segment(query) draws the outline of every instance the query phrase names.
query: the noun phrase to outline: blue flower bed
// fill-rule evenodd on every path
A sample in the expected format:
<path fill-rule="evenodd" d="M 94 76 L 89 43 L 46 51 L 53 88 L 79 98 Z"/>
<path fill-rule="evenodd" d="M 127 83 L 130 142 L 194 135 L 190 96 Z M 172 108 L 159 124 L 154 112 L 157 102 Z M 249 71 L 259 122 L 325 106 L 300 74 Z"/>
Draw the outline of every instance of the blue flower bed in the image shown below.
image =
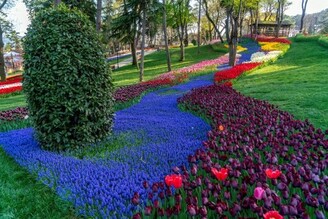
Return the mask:
<path fill-rule="evenodd" d="M 141 183 L 146 179 L 150 184 L 159 181 L 166 175 L 171 172 L 172 167 L 187 164 L 187 157 L 202 145 L 202 140 L 206 140 L 206 134 L 211 127 L 203 121 L 189 113 L 181 112 L 177 106 L 177 98 L 193 88 L 212 84 L 213 74 L 194 79 L 188 83 L 156 91 L 144 96 L 140 103 L 116 113 L 114 129 L 114 134 L 118 134 L 131 131 L 138 133 L 145 133 L 146 139 L 141 146 L 123 148 L 108 154 L 106 158 L 98 159 L 94 158 L 80 159 L 42 150 L 33 138 L 33 129 L 16 130 L 0 134 L 0 143 L 6 152 L 16 160 L 19 164 L 38 176 L 39 180 L 55 190 L 64 199 L 72 202 L 78 213 L 87 217 L 98 218 L 123 218 L 131 216 L 135 208 L 131 202 L 133 192 L 138 191 L 141 195 L 141 199 L 145 201 L 147 194 Z"/>

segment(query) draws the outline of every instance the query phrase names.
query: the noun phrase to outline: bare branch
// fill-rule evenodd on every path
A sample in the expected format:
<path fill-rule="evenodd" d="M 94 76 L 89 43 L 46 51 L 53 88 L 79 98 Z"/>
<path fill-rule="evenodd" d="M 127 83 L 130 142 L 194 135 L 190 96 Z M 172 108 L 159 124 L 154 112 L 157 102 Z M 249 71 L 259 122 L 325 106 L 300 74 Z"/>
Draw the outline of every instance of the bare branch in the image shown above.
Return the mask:
<path fill-rule="evenodd" d="M 0 10 L 4 7 L 7 2 L 7 0 L 3 0 L 2 4 L 0 6 Z"/>

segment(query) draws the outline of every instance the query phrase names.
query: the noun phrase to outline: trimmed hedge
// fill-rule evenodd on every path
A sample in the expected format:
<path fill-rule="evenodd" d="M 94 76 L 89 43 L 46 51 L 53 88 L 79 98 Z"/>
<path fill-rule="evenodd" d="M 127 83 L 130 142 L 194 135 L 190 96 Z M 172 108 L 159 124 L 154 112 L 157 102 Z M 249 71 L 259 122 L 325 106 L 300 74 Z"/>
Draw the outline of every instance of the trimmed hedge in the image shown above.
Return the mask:
<path fill-rule="evenodd" d="M 28 29 L 24 42 L 25 60 L 24 64 L 23 85 L 26 94 L 31 121 L 35 129 L 36 136 L 42 148 L 57 151 L 76 148 L 104 139 L 112 131 L 113 105 L 111 77 L 106 64 L 99 37 L 87 16 L 75 9 L 68 9 L 64 4 L 58 7 L 44 10 L 37 14 Z"/>

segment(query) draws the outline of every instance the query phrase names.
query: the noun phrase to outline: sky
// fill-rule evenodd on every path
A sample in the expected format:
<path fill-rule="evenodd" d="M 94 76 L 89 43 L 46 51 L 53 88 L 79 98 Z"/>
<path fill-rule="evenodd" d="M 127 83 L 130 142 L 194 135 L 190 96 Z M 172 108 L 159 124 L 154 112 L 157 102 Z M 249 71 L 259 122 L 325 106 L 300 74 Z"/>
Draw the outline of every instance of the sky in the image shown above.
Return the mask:
<path fill-rule="evenodd" d="M 30 22 L 28 18 L 28 14 L 26 10 L 26 8 L 22 0 L 17 0 L 16 6 L 9 10 L 8 17 L 13 23 L 15 27 L 16 31 L 18 31 L 19 32 L 22 37 L 26 31 L 27 26 Z M 328 0 L 308 0 L 307 10 L 306 13 L 309 14 L 319 12 L 327 8 L 328 8 Z M 294 15 L 301 14 L 301 4 L 302 0 L 289 0 L 293 3 L 292 4 L 288 9 L 286 12 L 287 15 Z"/>

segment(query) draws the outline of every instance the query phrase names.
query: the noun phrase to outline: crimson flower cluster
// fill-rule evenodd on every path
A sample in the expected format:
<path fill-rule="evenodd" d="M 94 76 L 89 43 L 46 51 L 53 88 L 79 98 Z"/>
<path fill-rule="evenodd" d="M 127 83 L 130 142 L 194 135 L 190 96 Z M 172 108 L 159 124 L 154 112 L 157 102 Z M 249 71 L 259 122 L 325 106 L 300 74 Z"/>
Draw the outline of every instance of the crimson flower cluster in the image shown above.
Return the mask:
<path fill-rule="evenodd" d="M 213 85 L 192 90 L 177 101 L 183 108 L 207 117 L 212 121 L 212 130 L 208 132 L 208 140 L 203 143 L 203 147 L 188 157 L 189 168 L 181 167 L 182 187 L 173 194 L 163 192 L 160 199 L 151 201 L 152 205 L 148 206 L 148 215 L 157 216 L 164 215 L 168 216 L 175 215 L 183 217 L 194 216 L 198 218 L 242 218 L 246 216 L 254 218 L 282 218 L 286 216 L 290 218 L 325 218 L 323 213 L 328 211 L 328 178 L 326 170 L 328 165 L 327 152 L 328 146 L 327 131 L 316 129 L 307 120 L 303 121 L 297 120 L 289 113 L 280 110 L 266 102 L 243 96 L 230 87 L 219 85 Z M 180 195 L 182 199 L 175 200 L 176 195 Z M 220 125 L 224 125 L 224 129 L 219 129 Z"/>
<path fill-rule="evenodd" d="M 247 71 L 251 70 L 257 67 L 263 63 L 243 63 L 238 65 L 237 65 L 229 69 L 223 70 L 215 73 L 214 78 L 215 82 L 217 83 L 221 83 L 221 82 L 237 78 L 239 76 L 243 73 Z M 229 86 L 231 84 L 229 83 L 225 83 Z"/>
<path fill-rule="evenodd" d="M 291 44 L 291 41 L 286 38 L 275 38 L 271 37 L 261 36 L 262 37 L 258 37 L 256 40 L 259 42 L 274 42 L 287 44 Z"/>

